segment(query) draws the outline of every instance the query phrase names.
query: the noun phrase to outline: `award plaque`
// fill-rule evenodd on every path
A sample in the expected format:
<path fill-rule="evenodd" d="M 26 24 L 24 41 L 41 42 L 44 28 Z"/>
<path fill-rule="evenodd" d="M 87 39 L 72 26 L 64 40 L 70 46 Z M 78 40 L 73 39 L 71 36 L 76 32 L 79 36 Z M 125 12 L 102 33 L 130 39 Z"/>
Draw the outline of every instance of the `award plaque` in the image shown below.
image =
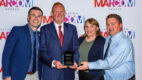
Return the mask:
<path fill-rule="evenodd" d="M 73 56 L 74 53 L 70 51 L 65 51 L 65 53 L 63 55 L 63 64 L 68 67 L 74 65 Z"/>

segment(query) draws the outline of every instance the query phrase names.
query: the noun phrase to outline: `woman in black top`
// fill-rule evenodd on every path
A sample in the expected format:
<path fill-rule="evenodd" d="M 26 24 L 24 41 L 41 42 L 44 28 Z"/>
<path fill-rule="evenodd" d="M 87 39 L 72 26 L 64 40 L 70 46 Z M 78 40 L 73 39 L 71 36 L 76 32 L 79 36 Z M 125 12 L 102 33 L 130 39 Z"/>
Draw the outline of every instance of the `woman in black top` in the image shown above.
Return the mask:
<path fill-rule="evenodd" d="M 79 50 L 80 54 L 79 62 L 85 61 L 92 62 L 97 61 L 99 59 L 103 59 L 103 51 L 105 40 L 101 35 L 101 32 L 99 27 L 99 23 L 93 18 L 91 18 L 87 20 L 86 19 L 84 27 L 85 33 L 85 35 L 84 36 L 79 38 L 79 42 L 80 46 Z M 79 71 L 79 80 L 101 80 L 103 79 L 104 71 L 102 70 L 86 70 L 84 71 Z"/>

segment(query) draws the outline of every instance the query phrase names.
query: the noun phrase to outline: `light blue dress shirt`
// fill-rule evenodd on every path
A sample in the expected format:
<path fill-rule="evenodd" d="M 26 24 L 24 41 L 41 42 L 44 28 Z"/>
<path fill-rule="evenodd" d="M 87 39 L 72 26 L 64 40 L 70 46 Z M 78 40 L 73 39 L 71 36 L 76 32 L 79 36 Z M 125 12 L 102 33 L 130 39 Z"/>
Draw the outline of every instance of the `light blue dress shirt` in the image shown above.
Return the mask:
<path fill-rule="evenodd" d="M 38 69 L 38 56 L 39 48 L 39 44 L 38 31 L 36 31 L 36 53 L 35 52 L 34 54 L 34 40 L 35 42 L 34 38 L 35 40 L 34 36 L 34 32 L 30 26 L 29 25 L 29 29 L 31 37 L 32 49 L 32 53 L 30 62 L 28 70 L 28 72 L 32 72 L 33 67 L 33 63 L 34 55 L 35 53 L 36 54 L 36 70 Z"/>
<path fill-rule="evenodd" d="M 107 80 L 127 80 L 133 76 L 135 72 L 134 57 L 133 46 L 131 40 L 122 33 L 124 32 L 120 32 L 113 36 L 114 37 L 109 36 L 106 38 L 106 42 L 104 48 L 104 55 L 106 50 L 108 43 L 110 37 L 112 41 L 111 42 L 108 52 L 107 57 L 103 60 L 99 60 L 95 62 L 89 62 L 89 64 L 88 65 L 90 70 L 95 69 L 103 69 L 105 70 L 104 79 Z"/>

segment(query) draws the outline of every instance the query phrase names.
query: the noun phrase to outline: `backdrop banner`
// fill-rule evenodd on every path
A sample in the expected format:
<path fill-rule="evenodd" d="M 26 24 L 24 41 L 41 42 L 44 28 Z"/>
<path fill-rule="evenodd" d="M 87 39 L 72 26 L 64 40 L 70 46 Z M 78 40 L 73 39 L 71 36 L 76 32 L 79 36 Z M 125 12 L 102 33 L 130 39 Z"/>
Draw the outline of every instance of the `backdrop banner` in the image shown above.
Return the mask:
<path fill-rule="evenodd" d="M 106 30 L 106 16 L 109 14 L 114 13 L 118 14 L 122 17 L 123 23 L 123 31 L 127 37 L 128 36 L 132 41 L 134 46 L 135 63 L 136 73 L 136 80 L 142 80 L 141 71 L 142 73 L 142 62 L 141 64 L 142 58 L 142 51 L 141 53 L 142 45 L 142 39 L 141 35 L 142 29 L 142 11 L 141 7 L 142 0 L 0 0 L 0 62 L 3 62 L 2 61 L 2 54 L 5 42 L 13 26 L 17 26 L 24 25 L 27 23 L 27 17 L 28 11 L 31 7 L 36 6 L 40 7 L 43 11 L 44 13 L 43 20 L 41 26 L 48 23 L 52 22 L 51 13 L 52 6 L 54 3 L 55 2 L 60 2 L 64 4 L 66 11 L 66 16 L 64 21 L 68 23 L 70 23 L 76 25 L 78 33 L 79 36 L 84 33 L 84 23 L 86 19 L 91 18 L 95 18 L 99 22 L 102 33 L 103 36 L 106 37 L 108 36 Z M 0 80 L 2 80 L 2 64 L 0 63 Z"/>

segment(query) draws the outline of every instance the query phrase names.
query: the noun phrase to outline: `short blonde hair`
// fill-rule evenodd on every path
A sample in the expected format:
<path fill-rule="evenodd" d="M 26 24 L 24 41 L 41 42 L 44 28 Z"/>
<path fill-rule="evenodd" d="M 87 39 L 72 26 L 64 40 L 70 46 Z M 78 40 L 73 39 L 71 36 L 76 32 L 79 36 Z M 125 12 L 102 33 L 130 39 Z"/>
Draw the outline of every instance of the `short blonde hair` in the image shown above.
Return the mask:
<path fill-rule="evenodd" d="M 53 11 L 53 10 L 56 5 L 60 5 L 65 9 L 64 5 L 63 4 L 59 2 L 55 2 L 52 7 L 52 13 Z"/>

